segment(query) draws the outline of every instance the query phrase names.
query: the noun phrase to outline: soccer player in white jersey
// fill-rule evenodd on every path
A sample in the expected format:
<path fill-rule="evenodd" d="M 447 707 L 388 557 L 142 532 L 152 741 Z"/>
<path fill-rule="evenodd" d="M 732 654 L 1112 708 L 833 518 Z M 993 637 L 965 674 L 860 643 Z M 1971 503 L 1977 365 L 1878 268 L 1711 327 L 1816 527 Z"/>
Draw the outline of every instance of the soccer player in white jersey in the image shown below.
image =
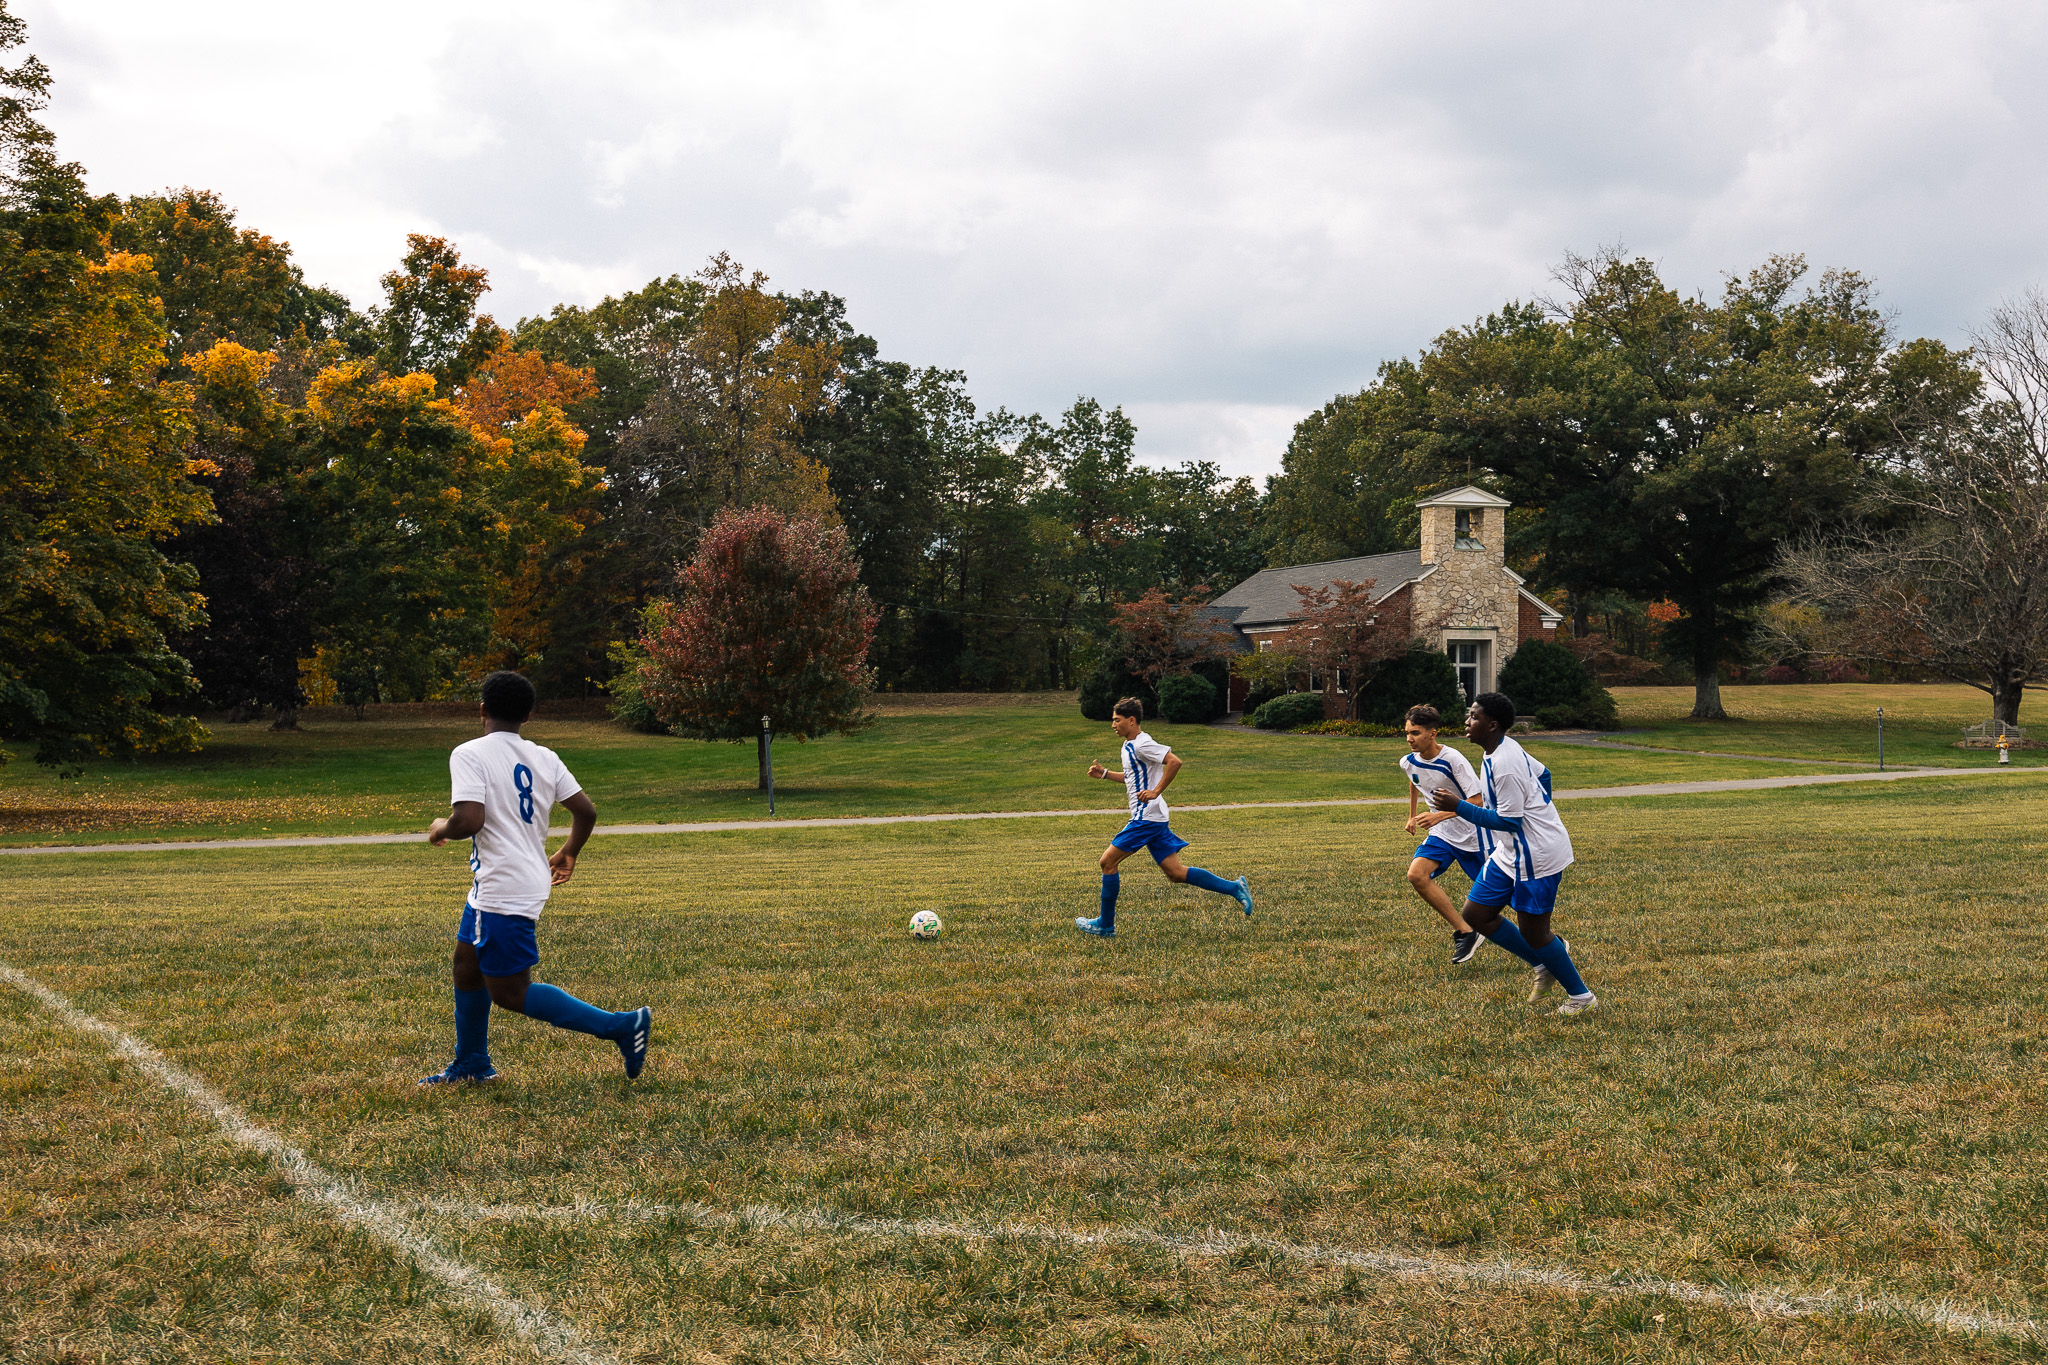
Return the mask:
<path fill-rule="evenodd" d="M 1567 941 L 1554 934 L 1552 915 L 1561 876 L 1574 859 L 1570 839 L 1553 803 L 1549 771 L 1507 734 L 1517 718 L 1512 700 L 1497 692 L 1477 696 L 1467 712 L 1466 735 L 1485 751 L 1482 776 L 1486 799 L 1484 807 L 1462 799 L 1446 787 L 1431 794 L 1437 810 L 1453 810 L 1478 828 L 1487 863 L 1461 914 L 1482 936 L 1531 965 L 1536 973 L 1529 1000 L 1533 1003 L 1554 985 L 1563 985 L 1568 997 L 1555 1012 L 1569 1017 L 1593 1009 L 1598 1003 L 1572 962 Z M 1506 922 L 1501 907 L 1513 907 L 1519 926 Z"/>
<path fill-rule="evenodd" d="M 595 807 L 554 752 L 524 739 L 519 731 L 534 709 L 537 694 L 529 681 L 517 672 L 499 671 L 487 676 L 480 691 L 485 735 L 458 746 L 451 754 L 452 811 L 429 826 L 428 839 L 437 848 L 451 839 L 471 838 L 473 882 L 460 922 L 452 963 L 456 1030 L 456 1057 L 443 1071 L 420 1081 L 422 1087 L 498 1080 L 487 1049 L 491 1004 L 567 1029 L 617 1043 L 630 1079 L 644 1068 L 651 1032 L 651 1010 L 602 1011 L 530 976 L 539 959 L 534 929 L 552 888 L 570 881 L 580 852 L 595 826 Z M 551 859 L 544 851 L 551 810 L 558 803 L 570 810 L 573 831 Z"/>
<path fill-rule="evenodd" d="M 1124 780 L 1131 818 L 1098 859 L 1102 875 L 1099 915 L 1093 919 L 1076 917 L 1078 929 L 1100 937 L 1115 937 L 1115 909 L 1120 887 L 1119 866 L 1124 859 L 1141 848 L 1149 850 L 1161 870 L 1171 881 L 1234 897 L 1247 918 L 1253 914 L 1253 900 L 1245 876 L 1231 883 L 1201 868 L 1187 868 L 1178 855 L 1188 844 L 1171 831 L 1169 810 L 1161 795 L 1183 766 L 1181 759 L 1141 729 L 1143 704 L 1135 698 L 1124 698 L 1113 707 L 1112 726 L 1121 743 L 1121 767 L 1113 770 L 1098 762 L 1091 764 L 1089 777 Z"/>
<path fill-rule="evenodd" d="M 1434 880 L 1455 863 L 1475 885 L 1484 865 L 1477 830 L 1459 814 L 1434 810 L 1429 800 L 1436 790 L 1451 790 L 1463 799 L 1477 800 L 1484 790 L 1465 755 L 1437 742 L 1442 719 L 1436 708 L 1418 704 L 1405 714 L 1405 734 L 1412 751 L 1397 761 L 1409 783 L 1410 814 L 1404 832 L 1426 836 L 1414 851 L 1406 878 L 1417 893 L 1452 929 L 1452 965 L 1463 965 L 1474 956 L 1482 939 L 1460 914 L 1445 891 Z"/>

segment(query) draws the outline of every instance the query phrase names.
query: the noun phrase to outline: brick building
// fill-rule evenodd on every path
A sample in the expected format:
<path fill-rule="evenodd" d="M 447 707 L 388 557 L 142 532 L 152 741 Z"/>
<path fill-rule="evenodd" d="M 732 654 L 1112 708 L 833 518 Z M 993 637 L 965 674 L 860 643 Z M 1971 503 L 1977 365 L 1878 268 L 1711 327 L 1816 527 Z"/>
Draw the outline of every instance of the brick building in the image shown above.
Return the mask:
<path fill-rule="evenodd" d="M 1467 485 L 1422 501 L 1420 546 L 1413 550 L 1262 571 L 1214 599 L 1209 608 L 1235 630 L 1246 651 L 1286 648 L 1286 637 L 1299 626 L 1297 585 L 1319 589 L 1337 581 L 1373 582 L 1376 603 L 1419 620 L 1444 622 L 1427 630 L 1427 643 L 1450 654 L 1468 697 L 1493 689 L 1500 665 L 1528 638 L 1553 639 L 1563 616 L 1523 587 L 1524 580 L 1504 565 L 1505 499 Z M 1242 679 L 1232 678 L 1231 709 L 1242 709 L 1247 687 Z M 1334 687 L 1329 693 L 1330 714 L 1343 714 L 1349 699 Z"/>

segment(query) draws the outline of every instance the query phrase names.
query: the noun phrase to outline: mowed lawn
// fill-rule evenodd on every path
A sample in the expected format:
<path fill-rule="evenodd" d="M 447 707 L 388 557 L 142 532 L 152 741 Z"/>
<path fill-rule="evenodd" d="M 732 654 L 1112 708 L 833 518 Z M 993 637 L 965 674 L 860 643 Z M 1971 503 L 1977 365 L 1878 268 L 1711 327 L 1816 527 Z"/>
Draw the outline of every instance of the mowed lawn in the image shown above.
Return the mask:
<path fill-rule="evenodd" d="M 1623 688 L 1614 690 L 1623 726 L 1642 733 L 1618 737 L 1622 742 L 1746 754 L 1764 754 L 1876 762 L 1879 707 L 1884 709 L 1885 758 L 1888 766 L 1986 767 L 1996 763 L 1995 751 L 1955 748 L 1964 728 L 1988 721 L 1992 710 L 1986 693 L 1960 684 L 1828 684 L 1723 687 L 1722 698 L 1730 719 L 1698 722 L 1689 718 L 1695 700 L 1692 687 Z M 2014 749 L 2009 756 L 2012 765 L 2048 765 L 2048 750 Z M 2021 722 L 2048 725 L 2048 716 L 2032 714 L 2043 702 L 2031 697 L 2021 711 Z M 2040 736 L 2048 738 L 2048 728 L 2037 728 Z"/>
<path fill-rule="evenodd" d="M 447 751 L 480 732 L 475 720 L 316 721 L 300 732 L 277 734 L 260 725 L 218 725 L 202 753 L 96 765 L 81 779 L 61 780 L 19 752 L 0 771 L 0 845 L 419 830 L 447 805 Z M 886 710 L 872 728 L 858 735 L 776 745 L 777 812 L 780 818 L 966 811 L 1119 808 L 1121 788 L 1085 778 L 1090 760 L 1115 763 L 1116 742 L 1107 725 L 1084 720 L 1070 696 Z M 539 720 L 528 736 L 561 752 L 610 824 L 768 817 L 767 800 L 756 788 L 755 747 L 637 734 L 602 720 Z M 1189 762 L 1169 797 L 1175 804 L 1397 796 L 1405 791 L 1395 763 L 1404 741 L 1269 734 L 1241 727 L 1155 725 L 1156 733 Z M 1607 753 L 1554 744 L 1540 750 L 1561 788 L 1825 771 L 1741 760 Z"/>
<path fill-rule="evenodd" d="M 641 1361 L 1994 1361 L 2040 1359 L 2038 1335 L 1941 1331 L 1906 1311 L 1836 1309 L 1796 1320 L 1660 1293 L 1477 1285 L 1455 1268 L 1493 1265 L 1947 1306 L 2024 1322 L 2048 1321 L 2048 1115 L 2041 1078 L 2048 942 L 2039 907 L 2048 787 L 2020 774 L 1565 805 L 1581 862 L 1566 878 L 1559 920 L 1603 1007 L 1567 1022 L 1522 1002 L 1526 971 L 1493 948 L 1454 971 L 1443 932 L 1399 879 L 1410 841 L 1392 809 L 1216 812 L 1182 817 L 1192 862 L 1253 879 L 1259 916 L 1132 869 L 1114 944 L 1076 935 L 1111 817 L 851 830 L 789 830 L 599 840 L 542 924 L 543 977 L 607 1006 L 653 1005 L 657 1044 L 646 1076 L 628 1085 L 609 1046 L 497 1014 L 492 1052 L 508 1081 L 489 1091 L 423 1095 L 412 1086 L 450 1047 L 445 959 L 465 877 L 460 852 L 398 847 L 33 858 L 0 879 L 0 957 L 159 1048 L 369 1197 L 414 1211 L 418 1227 L 614 1359 Z M 210 1122 L 16 991 L 0 986 L 0 1357 L 18 1361 L 533 1360 L 533 1353 L 395 1254 L 295 1198 L 265 1159 L 231 1149 Z M 1018 1222 L 1084 1233 L 1139 1229 L 1412 1254 L 1446 1269 L 1407 1279 L 1248 1244 L 1225 1254 L 868 1226 L 826 1231 L 718 1217 L 752 1207 L 982 1226 Z M 903 926 L 922 907 L 946 918 L 940 941 L 915 944 Z"/>

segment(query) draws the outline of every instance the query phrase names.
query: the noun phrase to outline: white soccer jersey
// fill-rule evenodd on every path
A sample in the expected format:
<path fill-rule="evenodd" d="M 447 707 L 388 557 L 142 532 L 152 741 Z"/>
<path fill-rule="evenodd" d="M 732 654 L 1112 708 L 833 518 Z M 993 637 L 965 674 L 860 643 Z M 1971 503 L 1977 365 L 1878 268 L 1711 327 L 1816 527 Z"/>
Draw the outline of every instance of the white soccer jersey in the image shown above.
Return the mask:
<path fill-rule="evenodd" d="M 1482 765 L 1487 807 L 1503 817 L 1520 819 L 1520 833 L 1479 828 L 1482 847 L 1494 864 L 1517 881 L 1546 877 L 1559 873 L 1575 860 L 1569 836 L 1552 800 L 1551 777 L 1547 769 L 1514 740 L 1505 737 Z"/>
<path fill-rule="evenodd" d="M 1131 819 L 1164 823 L 1170 821 L 1168 807 L 1162 796 L 1141 803 L 1137 793 L 1153 788 L 1161 778 L 1163 765 L 1170 749 L 1142 731 L 1136 737 L 1125 742 L 1122 749 L 1121 765 L 1127 790 Z"/>
<path fill-rule="evenodd" d="M 1449 746 L 1440 746 L 1435 758 L 1425 759 L 1412 752 L 1399 758 L 1399 766 L 1420 795 L 1422 810 L 1434 811 L 1429 799 L 1435 790 L 1450 789 L 1462 800 L 1478 804 L 1483 800 L 1484 788 L 1465 755 Z M 1475 852 L 1480 848 L 1479 832 L 1468 820 L 1458 817 L 1435 824 L 1427 833 L 1462 851 Z"/>
<path fill-rule="evenodd" d="M 485 822 L 474 838 L 470 862 L 475 877 L 468 903 L 480 911 L 537 919 L 550 895 L 552 877 L 544 849 L 552 806 L 582 790 L 555 752 L 508 731 L 495 731 L 456 747 L 451 754 L 452 802 L 482 802 Z"/>

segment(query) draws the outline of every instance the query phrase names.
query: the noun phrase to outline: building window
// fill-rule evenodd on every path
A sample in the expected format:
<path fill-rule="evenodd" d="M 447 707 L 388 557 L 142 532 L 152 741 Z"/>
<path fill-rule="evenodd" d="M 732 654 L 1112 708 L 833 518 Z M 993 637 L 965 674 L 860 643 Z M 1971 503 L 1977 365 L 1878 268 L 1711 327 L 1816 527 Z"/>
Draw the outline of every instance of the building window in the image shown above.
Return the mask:
<path fill-rule="evenodd" d="M 1474 640 L 1453 640 L 1447 642 L 1447 652 L 1454 666 L 1465 700 L 1469 703 L 1489 687 L 1488 662 L 1489 642 Z"/>
<path fill-rule="evenodd" d="M 1477 549 L 1484 548 L 1479 539 L 1483 529 L 1483 509 L 1456 509 L 1455 514 L 1455 546 L 1461 549 Z"/>

